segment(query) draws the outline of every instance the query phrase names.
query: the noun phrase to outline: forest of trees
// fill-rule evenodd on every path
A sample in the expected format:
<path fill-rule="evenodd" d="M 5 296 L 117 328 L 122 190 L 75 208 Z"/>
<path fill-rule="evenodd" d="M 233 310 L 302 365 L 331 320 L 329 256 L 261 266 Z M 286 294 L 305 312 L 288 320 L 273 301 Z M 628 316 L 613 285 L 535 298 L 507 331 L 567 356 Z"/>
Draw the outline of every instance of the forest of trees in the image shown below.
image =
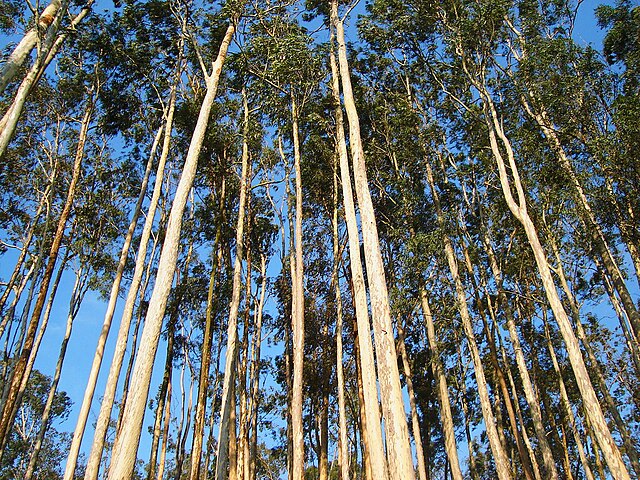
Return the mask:
<path fill-rule="evenodd" d="M 573 0 L 353 0 L 229 0 L 220 3 L 207 0 L 0 0 L 0 479 L 429 480 L 443 479 L 626 480 L 640 477 L 640 154 L 640 8 L 631 0 L 588 8 Z M 593 17 L 605 40 L 589 45 L 574 38 L 577 16 Z M 89 299 L 102 327 L 89 333 L 75 325 Z M 85 395 L 72 398 L 60 388 L 64 378 L 82 386 Z M 86 374 L 79 376 L 67 353 L 81 348 Z"/>

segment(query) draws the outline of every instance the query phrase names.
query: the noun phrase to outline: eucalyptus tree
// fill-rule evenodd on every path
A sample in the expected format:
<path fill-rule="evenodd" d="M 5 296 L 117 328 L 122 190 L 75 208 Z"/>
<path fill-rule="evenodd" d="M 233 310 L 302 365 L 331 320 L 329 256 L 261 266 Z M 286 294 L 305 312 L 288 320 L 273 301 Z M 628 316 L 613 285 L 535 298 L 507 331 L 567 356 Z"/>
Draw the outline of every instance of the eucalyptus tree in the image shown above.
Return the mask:
<path fill-rule="evenodd" d="M 303 232 L 302 147 L 300 123 L 304 118 L 306 104 L 316 88 L 319 77 L 318 62 L 310 47 L 310 39 L 302 27 L 290 21 L 283 6 L 256 24 L 245 52 L 248 71 L 262 84 L 264 99 L 278 126 L 279 134 L 278 140 L 281 157 L 286 160 L 282 142 L 282 131 L 290 131 L 293 150 L 293 166 L 295 181 L 295 222 L 291 238 L 296 252 L 290 252 L 289 263 L 292 285 L 291 308 L 293 343 L 293 381 L 291 391 L 291 417 L 292 453 L 291 478 L 298 480 L 304 476 L 303 394 L 304 324 L 305 304 L 304 281 Z M 273 107 L 281 108 L 281 112 L 273 111 Z M 286 109 L 291 112 L 287 115 L 281 114 Z"/>
<path fill-rule="evenodd" d="M 108 58 L 109 78 L 102 101 L 104 105 L 103 126 L 108 131 L 120 131 L 129 139 L 141 140 L 146 115 L 153 120 L 155 110 L 159 110 L 163 121 L 152 138 L 148 156 L 138 195 L 120 254 L 103 323 L 76 427 L 65 472 L 66 479 L 72 477 L 79 452 L 101 365 L 131 244 L 147 189 L 158 146 L 164 134 L 163 148 L 158 163 L 155 188 L 147 213 L 147 219 L 140 243 L 139 253 L 130 290 L 135 292 L 133 296 L 135 301 L 143 267 L 137 263 L 146 258 L 146 248 L 154 217 L 167 157 L 176 100 L 177 78 L 181 69 L 181 41 L 174 42 L 170 38 L 172 22 L 166 21 L 160 25 L 148 25 L 148 17 L 154 14 L 153 7 L 128 5 L 121 17 L 116 15 L 112 22 L 91 22 L 78 42 L 86 49 Z M 129 301 L 125 307 L 118 340 L 94 438 L 101 438 L 108 424 L 106 409 L 110 412 L 119 370 L 126 345 L 133 303 Z M 167 105 L 158 96 L 166 87 L 164 79 L 151 79 L 151 75 L 160 75 L 159 60 L 148 54 L 148 49 L 141 50 L 138 42 L 126 40 L 133 24 L 137 27 L 137 35 L 149 40 L 149 30 L 155 33 L 153 40 L 158 50 L 173 50 L 177 57 L 173 83 Z M 91 478 L 99 461 L 95 452 L 88 466 L 87 476 Z M 136 122 L 140 116 L 141 102 L 145 98 L 154 108 L 142 114 L 142 118 Z M 135 89 L 134 85 L 144 85 L 151 90 Z M 95 447 L 92 452 L 102 449 Z"/>
<path fill-rule="evenodd" d="M 392 337 L 393 327 L 390 316 L 389 299 L 376 222 L 367 176 L 364 152 L 360 130 L 360 123 L 354 98 L 344 33 L 344 19 L 338 16 L 338 2 L 331 2 L 331 23 L 335 29 L 338 48 L 338 61 L 345 108 L 349 125 L 349 138 L 355 181 L 355 188 L 360 212 L 361 224 L 367 269 L 368 283 L 377 356 L 378 375 L 381 395 L 389 462 L 389 476 L 394 479 L 410 479 L 415 477 L 400 381 L 395 343 Z"/>
<path fill-rule="evenodd" d="M 167 225 L 167 233 L 163 246 L 154 288 L 146 318 L 130 386 L 131 393 L 125 406 L 123 426 L 116 437 L 109 474 L 109 479 L 118 479 L 131 476 L 135 465 L 137 448 L 141 432 L 144 413 L 152 371 L 165 309 L 175 269 L 183 214 L 196 172 L 197 163 L 213 103 L 215 99 L 222 70 L 229 46 L 235 33 L 236 25 L 242 13 L 240 9 L 231 12 L 226 31 L 221 41 L 216 59 L 207 67 L 198 48 L 198 57 L 205 77 L 206 93 L 202 103 L 197 122 L 185 161 L 180 181 L 176 191 Z"/>

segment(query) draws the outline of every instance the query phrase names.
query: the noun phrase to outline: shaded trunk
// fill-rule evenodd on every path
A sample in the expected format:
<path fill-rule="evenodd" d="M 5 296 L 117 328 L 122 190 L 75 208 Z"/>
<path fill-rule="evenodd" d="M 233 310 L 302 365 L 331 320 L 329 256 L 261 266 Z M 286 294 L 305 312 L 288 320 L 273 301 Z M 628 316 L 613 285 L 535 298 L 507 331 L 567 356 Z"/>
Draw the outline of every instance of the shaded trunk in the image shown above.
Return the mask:
<path fill-rule="evenodd" d="M 461 319 L 463 328 L 468 344 L 473 363 L 479 398 L 488 439 L 493 455 L 497 473 L 500 480 L 512 479 L 511 468 L 504 448 L 499 438 L 495 417 L 493 413 L 483 366 L 474 333 L 466 298 L 466 293 L 459 274 L 458 265 L 452 242 L 446 233 L 447 227 L 445 223 L 439 198 L 430 164 L 425 162 L 426 173 L 435 207 L 439 226 L 442 231 L 442 239 L 450 273 L 455 286 L 456 302 Z"/>
<path fill-rule="evenodd" d="M 172 324 L 170 324 L 167 334 L 167 347 L 163 379 L 159 390 L 153 432 L 147 479 L 152 480 L 156 479 L 157 461 L 158 449 L 160 444 L 162 422 L 165 415 L 165 404 L 170 402 L 168 397 L 173 369 L 174 334 Z M 167 428 L 166 424 L 163 428 Z"/>
<path fill-rule="evenodd" d="M 82 170 L 82 162 L 84 158 L 84 149 L 90 122 L 93 114 L 94 102 L 92 91 L 92 97 L 88 99 L 79 134 L 71 179 L 64 206 L 58 220 L 57 228 L 53 238 L 41 284 L 34 308 L 27 329 L 21 352 L 15 366 L 11 376 L 7 399 L 4 403 L 0 425 L 0 446 L 5 447 L 14 418 L 14 413 L 18 408 L 17 402 L 20 388 L 25 376 L 28 377 L 30 373 L 27 369 L 27 364 L 33 348 L 37 329 L 44 306 L 60 248 L 63 240 L 64 234 L 75 196 L 77 186 Z"/>
<path fill-rule="evenodd" d="M 431 352 L 431 366 L 437 385 L 439 412 L 444 437 L 445 449 L 451 469 L 451 476 L 453 480 L 462 480 L 463 476 L 461 470 L 457 451 L 458 451 L 448 386 L 444 369 L 440 355 L 441 355 L 436 335 L 433 317 L 429 303 L 427 292 L 425 288 L 421 288 L 420 293 L 420 302 L 427 334 L 429 345 Z"/>
<path fill-rule="evenodd" d="M 240 184 L 239 205 L 236 233 L 236 250 L 233 271 L 232 297 L 229 308 L 229 314 L 227 324 L 227 341 L 225 361 L 222 400 L 220 410 L 220 420 L 215 477 L 216 480 L 225 480 L 229 458 L 229 449 L 236 446 L 231 441 L 229 430 L 233 427 L 233 433 L 235 437 L 235 399 L 235 383 L 237 375 L 236 369 L 238 350 L 237 340 L 238 332 L 237 324 L 242 284 L 241 280 L 244 243 L 244 231 L 248 185 L 249 159 L 248 145 L 245 140 L 242 149 L 242 168 Z M 245 96 L 245 125 L 248 120 L 248 110 Z M 230 425 L 232 413 L 234 417 L 234 424 Z"/>
<path fill-rule="evenodd" d="M 347 424 L 345 400 L 345 387 L 343 361 L 343 308 L 339 277 L 339 265 L 342 259 L 340 258 L 338 204 L 339 199 L 338 182 L 338 156 L 336 155 L 334 164 L 333 187 L 333 193 L 332 242 L 333 263 L 332 280 L 335 292 L 336 312 L 336 325 L 335 329 L 336 345 L 336 373 L 337 379 L 338 413 L 339 432 L 338 441 L 338 460 L 341 480 L 350 480 L 349 467 L 349 454 Z M 335 58 L 332 50 L 331 59 L 332 73 L 335 73 Z M 339 91 L 337 98 L 334 94 L 334 101 L 339 101 Z"/>

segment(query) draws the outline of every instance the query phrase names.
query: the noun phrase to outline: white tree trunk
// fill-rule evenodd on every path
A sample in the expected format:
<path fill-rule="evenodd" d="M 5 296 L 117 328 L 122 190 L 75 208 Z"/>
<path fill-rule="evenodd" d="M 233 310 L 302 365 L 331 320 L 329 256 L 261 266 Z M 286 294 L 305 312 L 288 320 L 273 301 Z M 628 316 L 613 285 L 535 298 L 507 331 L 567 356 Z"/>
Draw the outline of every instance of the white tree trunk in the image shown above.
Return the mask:
<path fill-rule="evenodd" d="M 394 480 L 413 480 L 415 476 L 399 372 L 384 269 L 380 248 L 374 210 L 369 189 L 363 148 L 361 141 L 359 120 L 352 89 L 344 35 L 344 27 L 337 14 L 337 2 L 333 1 L 331 6 L 337 35 L 339 64 L 343 90 L 344 103 L 349 125 L 349 136 L 354 172 L 356 192 L 359 207 L 368 279 L 369 292 L 378 365 L 378 374 L 385 426 L 390 477 Z M 360 332 L 363 337 L 365 332 Z"/>
<path fill-rule="evenodd" d="M 211 110 L 217 91 L 218 83 L 227 51 L 235 30 L 235 25 L 232 21 L 227 29 L 211 74 L 207 79 L 207 91 L 203 101 L 184 165 L 182 175 L 176 191 L 168 221 L 166 235 L 160 258 L 156 280 L 145 321 L 132 378 L 129 397 L 124 410 L 123 425 L 115 440 L 108 480 L 121 480 L 132 476 L 137 456 L 137 451 L 155 356 L 157 349 L 163 318 L 175 271 L 184 209 L 195 177 L 197 162 L 203 141 Z"/>
<path fill-rule="evenodd" d="M 348 237 L 350 263 L 352 278 L 354 303 L 355 307 L 358 332 L 358 344 L 360 355 L 360 367 L 362 383 L 364 409 L 366 424 L 363 433 L 371 468 L 381 480 L 389 480 L 383 441 L 376 378 L 376 372 L 366 294 L 362 262 L 360 255 L 360 244 L 354 200 L 351 184 L 346 143 L 344 132 L 342 111 L 340 104 L 338 69 L 333 52 L 330 57 L 332 72 L 332 90 L 335 104 L 337 143 L 340 165 L 342 189 Z M 337 5 L 334 0 L 332 4 L 332 11 L 334 27 L 337 20 Z"/>
<path fill-rule="evenodd" d="M 105 441 L 117 388 L 125 354 L 136 300 L 143 275 L 149 241 L 152 231 L 156 211 L 161 194 L 165 167 L 169 152 L 176 98 L 175 93 L 176 86 L 170 99 L 165 126 L 162 150 L 156 170 L 154 186 L 139 244 L 133 275 L 125 303 L 119 328 L 114 352 L 102 398 L 100 410 L 96 424 L 93 440 L 85 472 L 85 480 L 97 480 Z M 73 438 L 63 480 L 69 480 L 73 479 L 82 439 L 76 430 Z"/>
<path fill-rule="evenodd" d="M 220 421 L 215 476 L 215 480 L 223 480 L 227 478 L 227 468 L 229 461 L 229 454 L 231 439 L 229 431 L 232 427 L 235 433 L 235 422 L 231 423 L 231 419 L 235 409 L 235 388 L 238 342 L 238 333 L 237 324 L 242 284 L 242 270 L 244 243 L 244 220 L 246 212 L 246 203 L 248 184 L 249 159 L 248 144 L 243 141 L 242 158 L 242 170 L 240 184 L 238 215 L 236 231 L 236 251 L 234 263 L 232 291 L 227 327 L 227 340 L 222 397 L 220 411 Z M 245 126 L 248 121 L 248 109 L 245 107 Z"/>

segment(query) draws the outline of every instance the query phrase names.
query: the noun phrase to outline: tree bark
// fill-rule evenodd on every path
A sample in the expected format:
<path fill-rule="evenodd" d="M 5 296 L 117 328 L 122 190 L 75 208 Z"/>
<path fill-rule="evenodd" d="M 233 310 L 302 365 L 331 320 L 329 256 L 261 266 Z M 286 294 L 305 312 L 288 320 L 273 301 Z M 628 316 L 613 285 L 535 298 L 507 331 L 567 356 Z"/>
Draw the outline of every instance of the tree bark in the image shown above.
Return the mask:
<path fill-rule="evenodd" d="M 371 467 L 371 474 L 375 471 L 381 480 L 389 479 L 382 435 L 380 413 L 377 389 L 375 361 L 370 333 L 371 329 L 368 314 L 368 309 L 360 249 L 360 243 L 348 161 L 348 156 L 344 131 L 342 111 L 340 104 L 339 75 L 335 57 L 332 53 L 330 57 L 332 72 L 332 90 L 336 119 L 336 140 L 340 162 L 342 190 L 348 236 L 350 265 L 358 335 L 359 364 L 363 395 L 362 402 L 363 422 L 361 422 L 365 453 L 363 461 Z M 337 30 L 337 3 L 332 1 L 332 22 Z M 369 472 L 366 479 L 371 480 Z"/>
<path fill-rule="evenodd" d="M 120 480 L 131 477 L 135 464 L 137 451 L 154 360 L 165 310 L 176 266 L 183 212 L 195 177 L 197 163 L 210 113 L 217 91 L 218 83 L 227 51 L 235 30 L 235 22 L 230 22 L 221 44 L 217 59 L 214 63 L 212 74 L 206 78 L 207 91 L 202 104 L 181 177 L 176 192 L 168 221 L 167 232 L 161 254 L 153 293 L 151 297 L 132 378 L 131 393 L 125 407 L 123 428 L 116 437 L 108 476 L 109 480 Z"/>
<path fill-rule="evenodd" d="M 367 269 L 370 300 L 378 365 L 379 380 L 386 434 L 390 478 L 394 480 L 413 480 L 415 476 L 398 367 L 396 351 L 390 313 L 387 287 L 374 211 L 368 184 L 364 154 L 360 134 L 360 125 L 352 89 L 344 35 L 344 24 L 338 17 L 337 0 L 331 2 L 332 20 L 337 36 L 340 75 L 342 82 L 344 103 L 349 125 L 349 137 L 354 171 L 356 194 L 358 201 Z M 374 468 L 377 476 L 382 471 Z"/>
<path fill-rule="evenodd" d="M 520 179 L 511 144 L 503 130 L 492 100 L 484 84 L 480 83 L 475 77 L 468 75 L 483 99 L 491 149 L 498 168 L 501 186 L 508 206 L 514 216 L 523 226 L 533 253 L 547 298 L 566 344 L 568 354 L 589 419 L 612 474 L 616 479 L 626 480 L 630 477 L 619 450 L 613 439 L 587 371 L 577 339 L 554 284 L 550 268 L 536 229 L 528 213 L 523 186 Z M 503 156 L 496 138 L 497 134 L 506 152 L 512 178 L 509 178 Z M 519 201 L 514 199 L 511 191 L 512 183 L 516 190 Z"/>
<path fill-rule="evenodd" d="M 453 480 L 462 480 L 463 478 L 457 451 L 458 451 L 450 399 L 444 367 L 440 356 L 441 354 L 436 335 L 434 323 L 426 289 L 422 287 L 419 294 L 421 307 L 431 353 L 431 365 L 437 384 L 439 410 L 444 438 L 445 448 L 451 469 L 451 476 Z"/>

